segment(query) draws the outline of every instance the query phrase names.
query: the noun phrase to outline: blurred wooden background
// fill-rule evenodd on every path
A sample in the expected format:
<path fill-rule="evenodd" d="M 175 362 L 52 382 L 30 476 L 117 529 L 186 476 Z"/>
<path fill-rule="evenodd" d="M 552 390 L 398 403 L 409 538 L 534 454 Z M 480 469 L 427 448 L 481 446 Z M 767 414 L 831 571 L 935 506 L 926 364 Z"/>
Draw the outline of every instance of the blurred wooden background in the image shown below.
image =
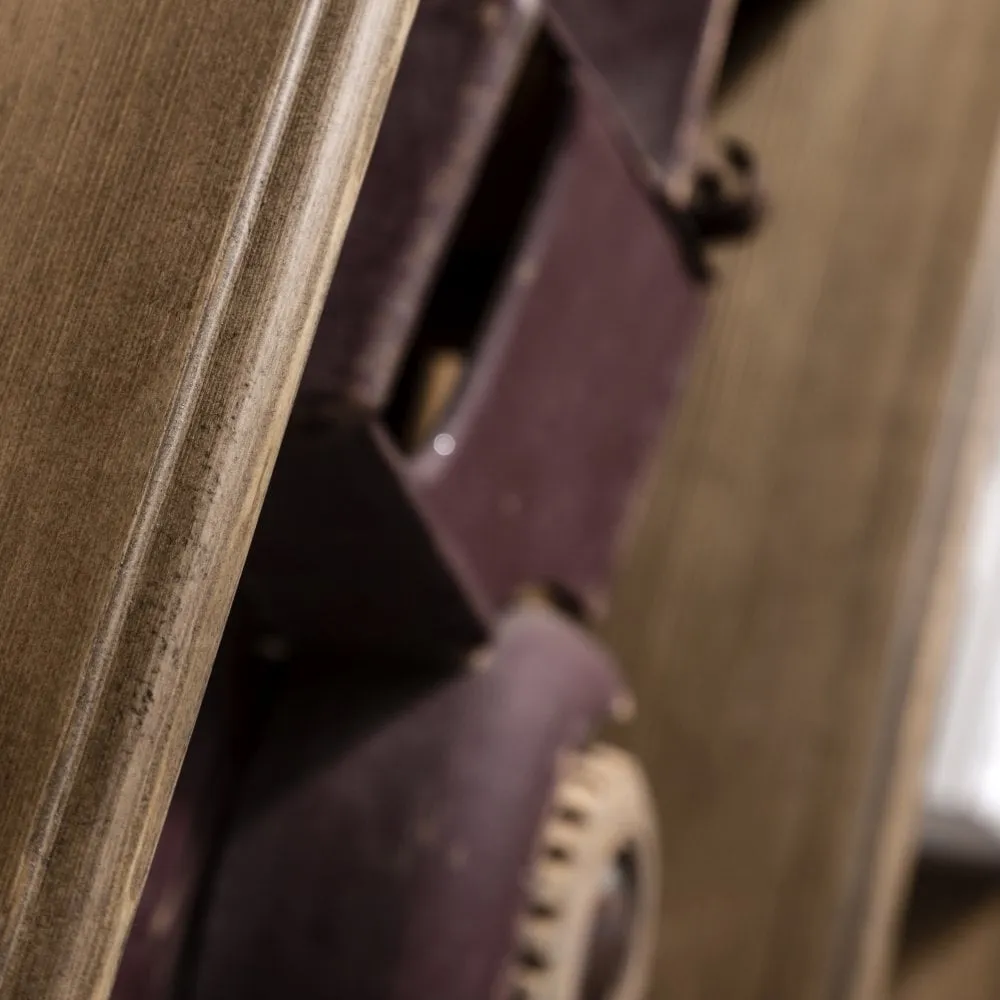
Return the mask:
<path fill-rule="evenodd" d="M 977 465 L 975 428 L 989 419 L 991 332 L 970 302 L 1000 108 L 1000 5 L 991 0 L 805 0 L 744 4 L 717 109 L 718 128 L 746 139 L 757 149 L 771 205 L 757 239 L 720 252 L 710 326 L 694 358 L 684 400 L 669 429 L 618 586 L 609 636 L 623 657 L 639 695 L 639 721 L 626 736 L 649 766 L 664 818 L 665 914 L 656 997 L 680 1000 L 832 1000 L 893 996 L 906 1000 L 986 998 L 1000 985 L 1000 881 L 939 866 L 923 871 L 909 905 L 919 830 L 921 769 L 946 651 L 962 512 Z"/>

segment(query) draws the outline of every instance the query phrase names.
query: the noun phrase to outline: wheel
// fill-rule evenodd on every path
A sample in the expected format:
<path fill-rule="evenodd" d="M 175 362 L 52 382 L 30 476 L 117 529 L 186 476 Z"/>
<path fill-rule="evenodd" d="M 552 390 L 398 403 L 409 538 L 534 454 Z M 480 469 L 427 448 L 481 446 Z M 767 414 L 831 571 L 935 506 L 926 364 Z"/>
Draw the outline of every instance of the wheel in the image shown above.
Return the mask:
<path fill-rule="evenodd" d="M 542 829 L 535 864 L 528 883 L 528 899 L 518 927 L 519 948 L 511 969 L 510 1000 L 641 1000 L 645 993 L 657 937 L 659 864 L 658 841 L 652 799 L 639 763 L 629 754 L 608 745 L 598 745 L 571 758 L 555 790 L 550 813 Z"/>

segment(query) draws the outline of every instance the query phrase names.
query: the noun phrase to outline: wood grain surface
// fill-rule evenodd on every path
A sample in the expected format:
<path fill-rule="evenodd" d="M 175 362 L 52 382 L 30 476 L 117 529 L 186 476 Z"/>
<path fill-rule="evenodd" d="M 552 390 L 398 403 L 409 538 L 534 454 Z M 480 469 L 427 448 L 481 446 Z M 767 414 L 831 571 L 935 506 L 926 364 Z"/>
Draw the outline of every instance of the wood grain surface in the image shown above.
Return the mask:
<path fill-rule="evenodd" d="M 107 992 L 192 725 L 339 245 L 360 183 L 415 0 L 4 0 L 0 10 L 0 729 L 0 998 L 100 997 Z"/>
<path fill-rule="evenodd" d="M 805 0 L 784 6 L 771 31 L 727 80 L 718 123 L 756 146 L 770 200 L 767 223 L 753 244 L 721 254 L 711 324 L 695 358 L 685 398 L 667 438 L 632 555 L 621 575 L 610 633 L 638 690 L 639 718 L 628 738 L 647 763 L 660 804 L 664 834 L 664 922 L 655 995 L 682 1000 L 835 1000 L 882 996 L 917 827 L 919 772 L 942 657 L 924 656 L 924 627 L 953 492 L 954 455 L 946 462 L 948 413 L 970 406 L 952 387 L 974 353 L 963 318 L 1000 105 L 1000 6 L 981 0 Z"/>

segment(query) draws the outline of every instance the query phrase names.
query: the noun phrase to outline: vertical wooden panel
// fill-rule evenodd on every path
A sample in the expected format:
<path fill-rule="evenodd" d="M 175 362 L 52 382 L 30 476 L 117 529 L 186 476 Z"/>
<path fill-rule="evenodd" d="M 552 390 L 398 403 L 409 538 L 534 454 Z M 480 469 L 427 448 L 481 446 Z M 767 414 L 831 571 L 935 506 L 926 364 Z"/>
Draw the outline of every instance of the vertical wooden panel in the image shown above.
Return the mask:
<path fill-rule="evenodd" d="M 229 0 L 13 0 L 0 11 L 0 271 L 4 292 L 0 315 L 0 733 L 0 997 L 99 996 L 107 990 L 221 630 L 330 272 L 360 182 L 414 4 L 408 0 L 304 0 L 283 4 Z"/>
<path fill-rule="evenodd" d="M 686 399 L 671 428 L 638 543 L 622 575 L 611 633 L 637 686 L 641 716 L 630 737 L 653 773 L 665 834 L 665 917 L 657 989 L 669 997 L 786 1000 L 874 995 L 899 896 L 900 874 L 881 837 L 894 807 L 905 812 L 899 844 L 909 844 L 916 830 L 913 797 L 900 801 L 895 790 L 924 730 L 930 679 L 910 669 L 930 576 L 909 583 L 930 490 L 929 465 L 947 394 L 1000 102 L 1000 8 L 987 1 L 805 0 L 727 90 L 719 124 L 757 145 L 771 200 L 769 218 L 754 244 L 722 255 L 712 323 L 693 367 Z"/>

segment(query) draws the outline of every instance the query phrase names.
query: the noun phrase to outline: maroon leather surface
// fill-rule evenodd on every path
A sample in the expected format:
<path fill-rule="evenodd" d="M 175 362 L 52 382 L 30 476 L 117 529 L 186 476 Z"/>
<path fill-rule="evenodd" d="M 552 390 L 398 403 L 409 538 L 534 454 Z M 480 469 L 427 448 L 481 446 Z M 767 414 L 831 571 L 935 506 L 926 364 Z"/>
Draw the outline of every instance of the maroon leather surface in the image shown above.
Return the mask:
<path fill-rule="evenodd" d="M 331 395 L 378 408 L 392 382 L 401 352 L 405 349 L 456 220 L 464 204 L 521 61 L 538 25 L 537 6 L 517 0 L 421 0 L 378 138 L 303 377 L 304 396 Z"/>
<path fill-rule="evenodd" d="M 701 323 L 705 292 L 686 275 L 672 237 L 632 176 L 591 104 L 580 101 L 571 134 L 550 175 L 536 215 L 489 326 L 462 397 L 440 432 L 450 436 L 448 456 L 429 447 L 411 461 L 407 476 L 430 522 L 499 608 L 521 584 L 556 582 L 600 613 L 607 594 L 616 546 L 668 407 L 682 380 L 687 349 Z"/>
<path fill-rule="evenodd" d="M 178 969 L 181 964 L 190 924 L 196 911 L 202 879 L 209 868 L 251 746 L 266 692 L 255 663 L 246 656 L 244 624 L 237 606 L 224 635 L 125 948 L 111 996 L 113 1000 L 174 1000 Z"/>
<path fill-rule="evenodd" d="M 448 659 L 487 639 L 492 624 L 486 603 L 469 585 L 466 576 L 457 572 L 452 553 L 444 552 L 407 488 L 396 451 L 372 422 L 357 414 L 314 412 L 306 416 L 301 407 L 286 432 L 241 579 L 240 592 L 260 620 L 294 645 L 324 643 L 332 649 L 362 649 L 370 653 L 405 653 L 414 659 Z"/>
<path fill-rule="evenodd" d="M 697 59 L 703 28 L 712 0 L 550 0 L 559 36 L 574 54 L 591 89 L 621 121 L 633 139 L 636 153 L 662 167 L 669 167 L 689 79 Z"/>
<path fill-rule="evenodd" d="M 493 997 L 514 941 L 513 930 L 539 822 L 544 814 L 560 749 L 579 746 L 603 719 L 618 685 L 611 662 L 602 648 L 566 620 L 541 609 L 527 609 L 502 620 L 492 649 L 452 676 L 420 679 L 410 663 L 394 674 L 388 664 L 323 664 L 296 683 L 279 708 L 256 762 L 218 872 L 197 975 L 195 1000 L 329 1000 L 468 1000 Z"/>

